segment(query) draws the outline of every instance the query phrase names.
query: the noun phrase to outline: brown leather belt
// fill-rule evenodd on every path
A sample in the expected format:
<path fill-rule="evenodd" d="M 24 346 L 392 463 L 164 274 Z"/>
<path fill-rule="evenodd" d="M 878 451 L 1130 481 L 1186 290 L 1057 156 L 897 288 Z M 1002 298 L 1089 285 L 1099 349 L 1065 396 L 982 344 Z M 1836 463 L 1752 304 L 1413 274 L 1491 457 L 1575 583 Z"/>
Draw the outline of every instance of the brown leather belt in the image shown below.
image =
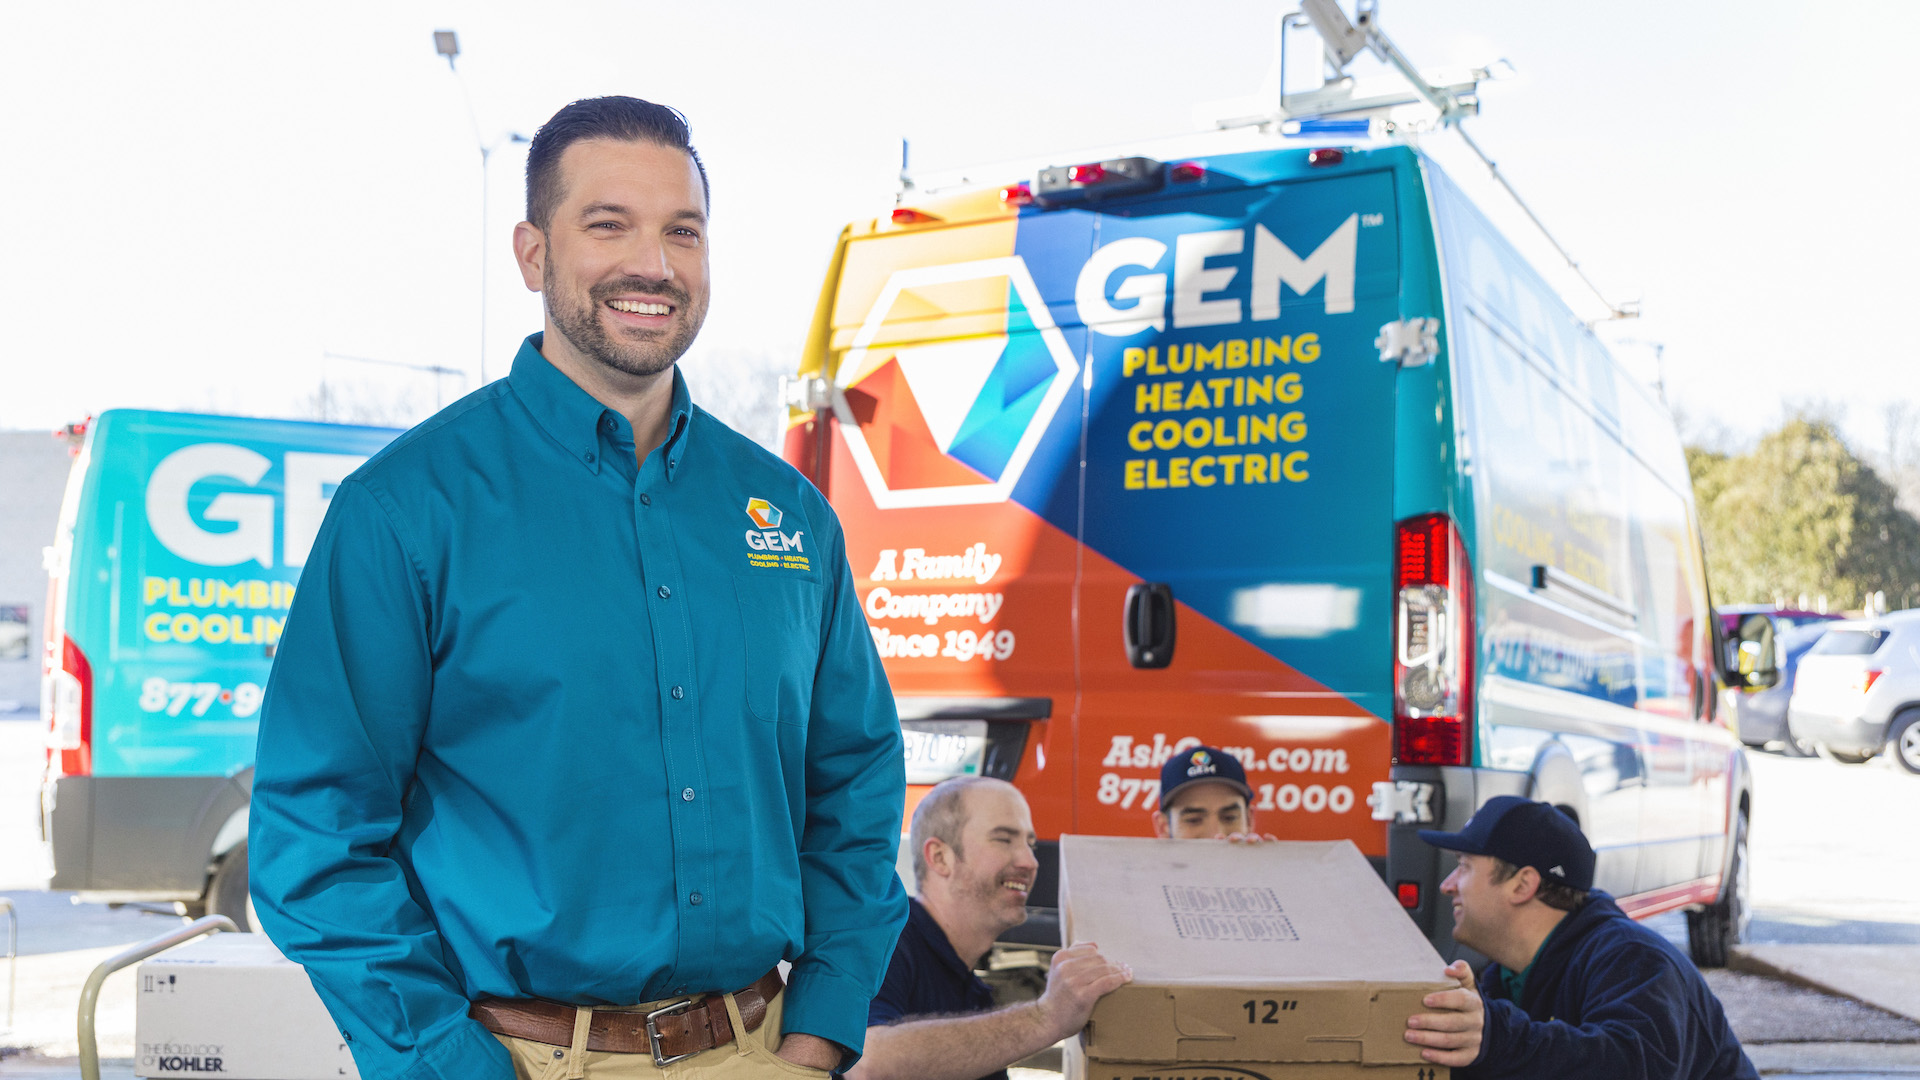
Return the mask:
<path fill-rule="evenodd" d="M 589 1021 L 586 1050 L 599 1052 L 651 1053 L 656 1065 L 664 1065 L 728 1043 L 736 1037 L 722 994 L 687 999 L 649 1012 L 593 1011 Z M 572 1045 L 577 1007 L 540 999 L 485 998 L 472 1004 L 468 1015 L 496 1034 L 567 1048 Z M 765 1019 L 769 1004 L 784 988 L 778 968 L 734 995 L 747 1033 L 756 1030 Z"/>

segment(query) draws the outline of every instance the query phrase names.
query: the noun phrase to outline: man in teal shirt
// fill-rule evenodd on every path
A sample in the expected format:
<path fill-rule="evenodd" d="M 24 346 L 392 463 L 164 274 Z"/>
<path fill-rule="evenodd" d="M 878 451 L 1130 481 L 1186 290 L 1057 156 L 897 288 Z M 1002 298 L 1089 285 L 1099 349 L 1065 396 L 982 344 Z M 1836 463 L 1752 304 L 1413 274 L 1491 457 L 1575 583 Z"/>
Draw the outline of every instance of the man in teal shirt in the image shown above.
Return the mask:
<path fill-rule="evenodd" d="M 798 473 L 692 404 L 676 366 L 707 311 L 707 181 L 679 113 L 628 97 L 570 104 L 539 131 L 528 153 L 528 217 L 514 244 L 528 287 L 544 294 L 546 329 L 523 345 L 510 373 L 404 435 L 339 485 L 300 582 L 262 710 L 251 822 L 252 890 L 262 927 L 310 976 L 367 1078 L 458 1080 L 579 1077 L 672 1064 L 676 1076 L 820 1075 L 856 1054 L 907 903 L 893 869 L 905 785 L 894 704 L 857 601 L 839 524 L 824 498 Z"/>

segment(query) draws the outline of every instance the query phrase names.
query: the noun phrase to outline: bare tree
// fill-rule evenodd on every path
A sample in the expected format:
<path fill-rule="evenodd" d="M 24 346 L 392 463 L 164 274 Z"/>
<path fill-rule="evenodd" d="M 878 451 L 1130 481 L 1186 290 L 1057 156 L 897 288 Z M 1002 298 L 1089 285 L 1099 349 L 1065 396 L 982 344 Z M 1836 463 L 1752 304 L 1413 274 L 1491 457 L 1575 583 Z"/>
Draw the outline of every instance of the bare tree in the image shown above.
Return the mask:
<path fill-rule="evenodd" d="M 402 428 L 412 427 L 435 412 L 432 399 L 415 387 L 369 380 L 322 379 L 315 388 L 296 403 L 294 413 L 297 418 L 333 423 Z"/>
<path fill-rule="evenodd" d="M 779 398 L 779 378 L 795 369 L 794 359 L 763 350 L 719 349 L 698 351 L 680 360 L 680 367 L 694 402 L 740 433 L 771 450 L 779 452 L 780 426 L 784 414 Z"/>
<path fill-rule="evenodd" d="M 1885 443 L 1883 471 L 1898 493 L 1898 505 L 1908 512 L 1920 517 L 1920 412 L 1909 399 L 1887 401 L 1882 407 Z"/>

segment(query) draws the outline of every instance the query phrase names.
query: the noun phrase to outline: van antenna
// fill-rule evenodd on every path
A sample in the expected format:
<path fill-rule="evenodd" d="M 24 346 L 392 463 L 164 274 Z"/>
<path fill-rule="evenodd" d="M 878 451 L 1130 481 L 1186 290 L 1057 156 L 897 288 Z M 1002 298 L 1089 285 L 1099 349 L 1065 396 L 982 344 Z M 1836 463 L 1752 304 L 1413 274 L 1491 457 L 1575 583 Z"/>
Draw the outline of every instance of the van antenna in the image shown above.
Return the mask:
<path fill-rule="evenodd" d="M 1375 0 L 1356 0 L 1355 18 L 1350 22 L 1335 0 L 1300 0 L 1301 11 L 1282 17 L 1280 26 L 1281 104 L 1277 116 L 1220 122 L 1223 128 L 1254 123 L 1279 126 L 1340 115 L 1375 111 L 1415 101 L 1404 96 L 1352 99 L 1353 81 L 1344 73 L 1349 63 L 1365 50 L 1399 73 L 1410 85 L 1415 96 L 1436 110 L 1438 126 L 1452 129 L 1586 287 L 1610 313 L 1604 321 L 1639 317 L 1638 301 L 1612 302 L 1522 197 L 1495 162 L 1462 127 L 1463 120 L 1478 113 L 1477 83 L 1493 76 L 1487 67 L 1473 70 L 1469 83 L 1443 87 L 1432 86 L 1380 28 Z M 1288 95 L 1285 86 L 1285 38 L 1288 27 L 1309 23 L 1322 39 L 1327 73 L 1321 89 Z"/>

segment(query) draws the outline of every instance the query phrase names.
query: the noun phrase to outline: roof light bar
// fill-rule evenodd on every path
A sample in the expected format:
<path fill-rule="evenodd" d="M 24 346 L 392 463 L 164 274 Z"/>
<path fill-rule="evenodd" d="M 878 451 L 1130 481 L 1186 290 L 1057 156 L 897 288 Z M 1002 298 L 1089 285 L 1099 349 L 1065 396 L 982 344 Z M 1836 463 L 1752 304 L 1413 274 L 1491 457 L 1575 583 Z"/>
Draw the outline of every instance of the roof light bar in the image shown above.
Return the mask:
<path fill-rule="evenodd" d="M 1127 157 L 1063 167 L 1049 167 L 1041 171 L 1032 190 L 1033 198 L 1043 205 L 1054 205 L 1158 190 L 1166 181 L 1167 169 L 1163 163 L 1146 157 Z"/>

